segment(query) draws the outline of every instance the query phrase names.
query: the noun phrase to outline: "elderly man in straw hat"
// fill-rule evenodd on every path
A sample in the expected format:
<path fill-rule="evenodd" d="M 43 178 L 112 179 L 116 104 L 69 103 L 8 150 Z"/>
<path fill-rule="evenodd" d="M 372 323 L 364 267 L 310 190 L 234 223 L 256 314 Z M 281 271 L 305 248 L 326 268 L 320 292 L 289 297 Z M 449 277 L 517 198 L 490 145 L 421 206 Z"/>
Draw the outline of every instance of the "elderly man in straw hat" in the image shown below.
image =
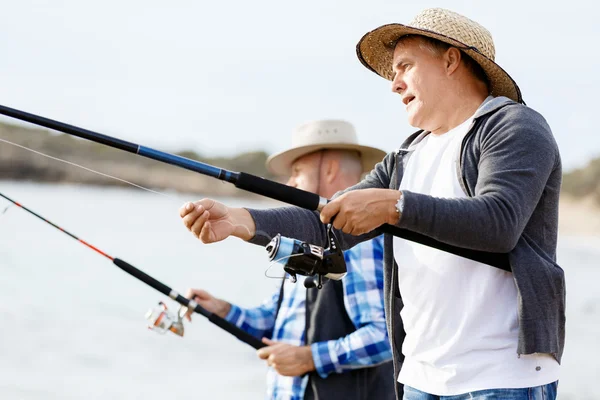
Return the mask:
<path fill-rule="evenodd" d="M 258 351 L 258 356 L 270 365 L 267 375 L 267 399 L 391 399 L 395 398 L 391 352 L 385 322 L 383 294 L 383 245 L 381 236 L 360 244 L 344 253 L 348 273 L 342 281 L 329 281 L 319 290 L 301 276 L 295 284 L 286 278 L 279 289 L 257 308 L 244 309 L 219 299 L 200 289 L 189 289 L 188 298 L 194 297 L 201 305 L 263 340 L 268 346 Z M 339 191 L 358 183 L 362 174 L 369 171 L 386 154 L 380 150 L 358 144 L 353 126 L 345 121 L 326 120 L 303 124 L 294 132 L 292 148 L 272 156 L 267 161 L 268 168 L 277 175 L 289 176 L 289 185 L 329 198 Z"/>
<path fill-rule="evenodd" d="M 386 310 L 399 394 L 404 390 L 404 399 L 555 399 L 565 335 L 565 283 L 563 270 L 556 264 L 557 221 L 561 171 L 561 158 L 549 126 L 541 115 L 524 105 L 520 89 L 508 73 L 495 63 L 495 48 L 490 33 L 479 24 L 459 14 L 443 9 L 425 9 L 409 24 L 387 24 L 365 34 L 356 47 L 359 59 L 367 68 L 392 82 L 392 90 L 399 94 L 411 125 L 419 129 L 402 143 L 398 151 L 388 154 L 362 182 L 338 195 L 321 210 L 320 220 L 327 223 L 335 215 L 334 226 L 342 231 L 343 247 L 348 248 L 379 233 L 377 228 L 386 222 L 430 237 L 447 244 L 492 253 L 508 253 L 511 273 L 388 235 L 384 239 L 384 259 Z M 277 232 L 313 242 L 323 239 L 325 230 L 313 213 L 295 208 L 264 210 L 235 209 L 203 201 L 186 204 L 179 210 L 186 226 L 207 243 L 233 235 L 261 245 Z M 236 225 L 221 230 L 211 223 L 216 218 L 227 218 Z"/>

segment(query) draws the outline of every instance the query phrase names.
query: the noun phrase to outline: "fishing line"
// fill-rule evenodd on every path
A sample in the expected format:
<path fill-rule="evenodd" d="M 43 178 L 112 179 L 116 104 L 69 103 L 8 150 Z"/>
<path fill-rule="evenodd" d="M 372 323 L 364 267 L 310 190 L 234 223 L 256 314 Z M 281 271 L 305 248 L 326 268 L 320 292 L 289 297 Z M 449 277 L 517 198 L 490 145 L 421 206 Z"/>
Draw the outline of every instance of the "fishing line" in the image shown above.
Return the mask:
<path fill-rule="evenodd" d="M 273 267 L 273 265 L 280 262 L 281 261 L 295 257 L 302 256 L 302 254 L 291 254 L 272 261 L 270 263 L 266 270 L 265 269 L 264 275 L 266 278 L 273 279 L 281 279 L 283 278 L 288 279 L 290 278 L 279 276 L 274 276 L 268 275 L 269 270 Z"/>
<path fill-rule="evenodd" d="M 68 164 L 105 177 L 113 179 L 120 182 L 125 183 L 140 189 L 172 199 L 176 200 L 178 199 L 174 196 L 147 188 L 129 181 L 98 171 L 92 169 L 75 163 L 67 160 L 61 159 L 27 147 L 4 139 L 0 138 L 0 141 L 29 151 L 56 161 L 59 161 Z"/>
<path fill-rule="evenodd" d="M 132 186 L 146 191 L 151 193 L 160 195 L 170 199 L 180 201 L 180 199 L 174 196 L 148 188 L 120 178 L 101 172 L 92 169 L 75 163 L 70 161 L 46 154 L 37 150 L 29 148 L 25 146 L 0 138 L 0 142 L 3 142 L 34 153 L 48 158 L 57 161 L 65 163 L 69 165 L 74 166 L 99 175 L 116 180 L 120 182 L 128 184 Z M 9 204 L 5 210 L 0 215 L 3 215 L 14 204 Z M 236 228 L 242 225 L 235 225 L 231 224 Z M 221 181 L 222 185 L 226 182 Z"/>

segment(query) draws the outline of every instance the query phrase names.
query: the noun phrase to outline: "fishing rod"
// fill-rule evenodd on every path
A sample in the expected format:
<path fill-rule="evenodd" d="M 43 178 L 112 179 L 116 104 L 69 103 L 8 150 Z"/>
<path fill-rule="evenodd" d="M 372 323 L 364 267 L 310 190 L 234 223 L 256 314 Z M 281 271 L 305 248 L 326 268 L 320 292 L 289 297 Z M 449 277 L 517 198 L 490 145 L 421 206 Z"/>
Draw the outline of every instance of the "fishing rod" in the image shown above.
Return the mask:
<path fill-rule="evenodd" d="M 201 306 L 192 299 L 186 298 L 171 288 L 128 263 L 118 258 L 114 258 L 103 251 L 76 236 L 19 203 L 1 193 L 0 196 L 17 206 L 52 226 L 96 252 L 112 261 L 117 267 L 179 303 L 182 306 L 194 312 L 202 315 L 214 324 L 223 329 L 254 348 L 259 349 L 266 346 L 261 340 L 253 336 L 240 328 Z M 150 327 L 162 332 L 169 330 L 183 337 L 183 325 L 181 320 L 183 316 L 181 308 L 177 316 L 173 317 L 167 310 L 166 305 L 160 301 L 161 308 L 150 312 L 145 316 L 152 321 Z"/>
<path fill-rule="evenodd" d="M 123 140 L 75 126 L 26 112 L 0 105 L 0 114 L 75 136 L 162 162 L 190 170 L 234 184 L 236 188 L 277 200 L 309 210 L 319 211 L 327 204 L 329 200 L 314 193 L 309 192 L 243 172 L 233 172 L 204 163 Z M 385 233 L 437 249 L 472 260 L 511 272 L 508 254 L 486 252 L 458 247 L 439 241 L 425 235 L 387 224 L 378 227 L 379 232 Z"/>

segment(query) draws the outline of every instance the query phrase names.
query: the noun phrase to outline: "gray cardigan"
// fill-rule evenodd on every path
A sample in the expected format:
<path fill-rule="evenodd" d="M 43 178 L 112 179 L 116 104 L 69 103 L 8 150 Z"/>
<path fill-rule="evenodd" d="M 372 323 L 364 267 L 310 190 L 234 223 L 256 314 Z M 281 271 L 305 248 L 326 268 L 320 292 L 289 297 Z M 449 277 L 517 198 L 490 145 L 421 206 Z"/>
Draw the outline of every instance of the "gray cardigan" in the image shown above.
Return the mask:
<path fill-rule="evenodd" d="M 455 246 L 490 252 L 509 253 L 509 260 L 518 291 L 519 340 L 517 354 L 550 353 L 560 362 L 564 347 L 565 327 L 565 287 L 564 272 L 556 263 L 558 204 L 562 173 L 559 151 L 550 129 L 543 117 L 532 109 L 499 96 L 485 102 L 474 115 L 474 124 L 463 140 L 457 174 L 468 198 L 439 198 L 403 190 L 404 212 L 396 226 L 426 235 Z M 294 207 L 285 207 L 267 210 L 248 209 L 256 224 L 256 235 L 250 242 L 264 246 L 277 233 L 317 244 L 326 244 L 326 233 L 317 213 Z M 403 360 L 401 349 L 404 333 L 400 316 L 402 304 L 397 282 L 397 269 L 393 253 L 393 236 L 384 235 L 384 282 L 386 315 L 393 353 L 396 377 Z M 422 135 L 418 132 L 407 139 L 400 150 L 389 154 L 361 182 L 347 190 L 371 188 L 398 189 L 405 163 L 415 147 L 414 139 Z M 379 234 L 377 230 L 359 237 L 336 232 L 344 249 Z"/>

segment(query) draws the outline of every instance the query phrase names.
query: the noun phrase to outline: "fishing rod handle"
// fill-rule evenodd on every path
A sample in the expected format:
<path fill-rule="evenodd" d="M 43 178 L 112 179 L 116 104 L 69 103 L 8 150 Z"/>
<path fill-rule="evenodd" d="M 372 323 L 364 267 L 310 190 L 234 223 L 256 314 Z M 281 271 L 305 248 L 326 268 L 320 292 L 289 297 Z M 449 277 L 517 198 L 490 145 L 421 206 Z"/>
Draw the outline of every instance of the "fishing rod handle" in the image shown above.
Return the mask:
<path fill-rule="evenodd" d="M 209 321 L 238 338 L 240 340 L 246 343 L 254 348 L 258 350 L 259 349 L 268 346 L 261 341 L 261 340 L 245 331 L 235 325 L 217 315 L 213 313 L 208 317 Z"/>
<path fill-rule="evenodd" d="M 131 275 L 150 286 L 157 290 L 165 295 L 170 296 L 172 289 L 166 285 L 130 264 L 125 261 L 118 258 L 113 258 L 113 263 L 121 269 Z"/>
<path fill-rule="evenodd" d="M 488 265 L 510 272 L 512 271 L 510 265 L 507 253 L 497 253 L 487 252 L 459 247 L 442 242 L 425 235 L 404 229 L 389 224 L 385 224 L 377 229 L 381 232 L 437 249 L 465 258 Z"/>
<path fill-rule="evenodd" d="M 309 210 L 320 210 L 326 205 L 328 200 L 316 194 L 273 181 L 247 173 L 240 172 L 235 183 L 234 183 L 237 188 L 277 200 Z"/>

